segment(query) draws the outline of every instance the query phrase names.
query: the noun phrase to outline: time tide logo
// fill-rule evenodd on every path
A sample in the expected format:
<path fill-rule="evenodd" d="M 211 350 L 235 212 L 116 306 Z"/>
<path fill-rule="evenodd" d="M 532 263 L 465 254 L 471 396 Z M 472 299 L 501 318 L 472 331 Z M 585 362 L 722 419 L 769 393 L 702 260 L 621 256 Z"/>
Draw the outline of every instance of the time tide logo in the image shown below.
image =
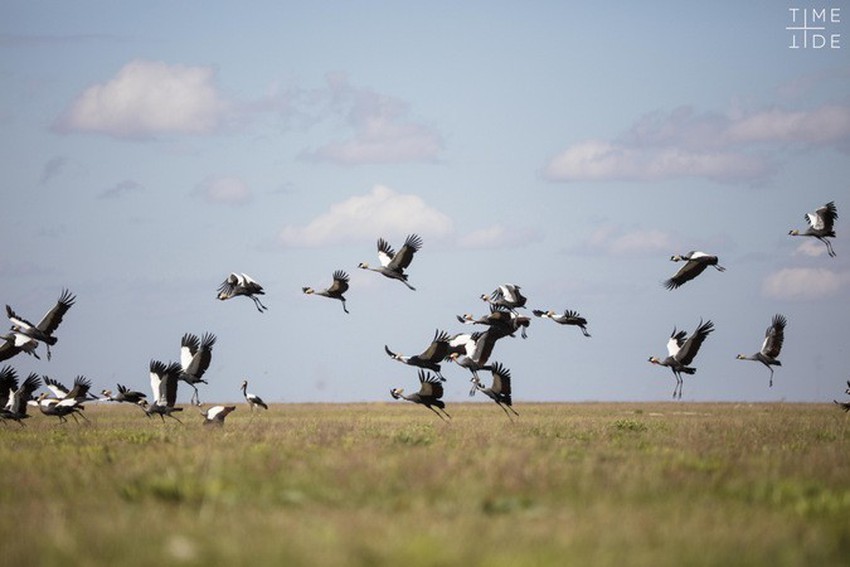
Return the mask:
<path fill-rule="evenodd" d="M 841 23 L 841 8 L 788 8 L 790 23 L 785 29 L 791 34 L 790 41 L 788 48 L 793 49 L 841 49 L 841 34 L 837 31 Z"/>

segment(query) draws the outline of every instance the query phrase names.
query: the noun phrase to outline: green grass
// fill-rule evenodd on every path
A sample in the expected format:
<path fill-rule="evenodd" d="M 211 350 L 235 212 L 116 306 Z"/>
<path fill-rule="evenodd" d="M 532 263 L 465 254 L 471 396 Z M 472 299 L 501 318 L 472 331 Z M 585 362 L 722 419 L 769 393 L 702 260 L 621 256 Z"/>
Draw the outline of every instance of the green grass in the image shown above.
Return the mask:
<path fill-rule="evenodd" d="M 184 412 L 185 425 L 146 419 L 135 407 L 88 407 L 89 424 L 60 424 L 36 414 L 23 429 L 12 423 L 0 429 L 0 525 L 3 564 L 10 565 L 442 565 L 490 566 L 559 565 L 844 565 L 850 555 L 850 451 L 847 416 L 832 406 L 805 404 L 519 404 L 520 417 L 512 422 L 493 404 L 453 404 L 449 409 L 455 419 L 449 424 L 413 404 L 285 405 L 253 418 L 243 404 L 221 429 L 204 428 L 191 408 Z"/>

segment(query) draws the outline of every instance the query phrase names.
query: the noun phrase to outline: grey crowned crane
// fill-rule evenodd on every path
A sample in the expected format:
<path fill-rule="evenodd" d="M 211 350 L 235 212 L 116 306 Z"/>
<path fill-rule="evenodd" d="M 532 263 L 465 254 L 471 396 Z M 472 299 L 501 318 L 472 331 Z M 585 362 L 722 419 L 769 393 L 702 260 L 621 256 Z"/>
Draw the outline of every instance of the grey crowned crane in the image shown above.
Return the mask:
<path fill-rule="evenodd" d="M 493 328 L 486 331 L 469 334 L 456 335 L 450 342 L 451 350 L 449 359 L 460 366 L 468 369 L 472 374 L 471 381 L 478 380 L 478 370 L 492 370 L 487 364 L 498 336 L 492 333 Z"/>
<path fill-rule="evenodd" d="M 509 370 L 497 361 L 491 365 L 492 383 L 490 387 L 483 386 L 477 377 L 473 377 L 473 387 L 470 392 L 470 396 L 474 395 L 476 391 L 481 391 L 490 398 L 512 419 L 511 414 L 519 415 L 512 407 L 512 398 L 511 375 Z"/>
<path fill-rule="evenodd" d="M 250 298 L 259 312 L 263 313 L 267 308 L 260 300 L 257 296 L 265 294 L 263 287 L 249 276 L 244 273 L 237 273 L 233 272 L 219 285 L 217 299 L 224 301 L 239 296 L 245 296 Z"/>
<path fill-rule="evenodd" d="M 585 337 L 591 337 L 586 327 L 588 321 L 576 311 L 566 309 L 561 315 L 551 310 L 544 311 L 540 310 L 532 310 L 533 314 L 538 317 L 550 319 L 559 324 L 566 325 L 577 326 Z"/>
<path fill-rule="evenodd" d="M 394 388 L 390 390 L 391 396 L 395 399 L 404 399 L 417 404 L 423 405 L 435 413 L 444 421 L 443 414 L 451 420 L 451 416 L 445 411 L 445 404 L 441 399 L 444 393 L 442 384 L 440 378 L 430 373 L 420 369 L 419 374 L 420 388 L 418 392 L 404 396 L 404 388 Z"/>
<path fill-rule="evenodd" d="M 42 318 L 38 324 L 34 324 L 16 314 L 9 305 L 5 305 L 8 317 L 12 324 L 12 330 L 37 341 L 45 343 L 48 361 L 51 357 L 50 346 L 55 345 L 58 340 L 53 334 L 61 323 L 65 314 L 73 305 L 76 298 L 69 290 L 63 289 L 56 303 Z"/>
<path fill-rule="evenodd" d="M 789 231 L 789 235 L 794 236 L 807 236 L 816 238 L 825 244 L 829 257 L 835 257 L 836 255 L 831 243 L 826 238 L 835 238 L 834 224 L 838 216 L 837 209 L 833 200 L 829 202 L 812 213 L 808 213 L 804 216 L 810 226 L 804 233 L 796 229 Z"/>
<path fill-rule="evenodd" d="M 416 289 L 408 283 L 408 277 L 404 271 L 410 264 L 415 253 L 422 248 L 422 238 L 415 234 L 409 234 L 401 248 L 397 254 L 384 238 L 378 238 L 377 244 L 379 261 L 381 266 L 375 268 L 371 267 L 365 262 L 361 262 L 357 267 L 380 273 L 388 278 L 398 280 L 405 284 L 411 291 Z"/>
<path fill-rule="evenodd" d="M 738 354 L 736 358 L 739 360 L 750 360 L 760 362 L 766 366 L 770 372 L 769 387 L 772 387 L 774 371 L 772 366 L 781 366 L 781 362 L 778 359 L 784 340 L 784 332 L 787 325 L 787 318 L 781 314 L 775 314 L 770 325 L 765 332 L 765 338 L 759 352 L 749 356 L 742 354 Z"/>
<path fill-rule="evenodd" d="M 92 384 L 90 380 L 84 376 L 79 375 L 75 378 L 73 387 L 69 389 L 59 382 L 47 376 L 44 376 L 44 385 L 52 392 L 56 399 L 63 400 L 74 400 L 78 403 L 83 403 L 89 401 L 97 401 L 96 397 L 89 393 Z"/>
<path fill-rule="evenodd" d="M 8 400 L 5 406 L 0 411 L 0 417 L 18 422 L 19 425 L 23 426 L 23 420 L 28 418 L 27 410 L 28 404 L 33 398 L 33 394 L 37 389 L 41 387 L 42 382 L 39 376 L 35 373 L 30 373 L 21 385 L 16 389 L 9 393 Z"/>
<path fill-rule="evenodd" d="M 338 270 L 333 273 L 333 282 L 330 287 L 318 291 L 311 287 L 301 287 L 304 293 L 309 295 L 313 294 L 338 300 L 342 303 L 342 306 L 345 313 L 349 313 L 346 307 L 346 300 L 343 294 L 349 289 L 349 275 L 342 270 Z"/>
<path fill-rule="evenodd" d="M 844 412 L 850 412 L 850 402 L 839 402 L 836 400 L 833 402 L 840 407 L 841 407 Z M 845 394 L 850 395 L 850 379 L 847 382 L 847 389 L 845 390 Z"/>
<path fill-rule="evenodd" d="M 172 414 L 183 410 L 175 406 L 178 386 L 178 377 L 181 373 L 180 363 L 172 362 L 167 365 L 159 360 L 151 360 L 150 365 L 150 381 L 154 402 L 145 409 L 145 413 L 149 417 L 154 414 L 159 415 L 163 423 L 165 415 L 181 423 L 179 419 Z"/>
<path fill-rule="evenodd" d="M 83 404 L 88 401 L 93 401 L 97 399 L 89 393 L 91 386 L 91 381 L 84 376 L 77 376 L 74 381 L 74 385 L 70 390 L 58 381 L 45 376 L 44 384 L 56 397 L 50 398 L 47 394 L 43 394 L 37 399 L 39 408 L 44 415 L 59 417 L 60 424 L 67 421 L 66 417 L 70 415 L 77 421 L 77 415 L 81 416 L 84 420 L 89 421 L 82 412 L 84 408 Z"/>
<path fill-rule="evenodd" d="M 0 345 L 0 361 L 6 360 L 11 358 L 22 352 L 24 352 L 40 360 L 36 350 L 39 342 L 19 332 L 11 332 L 4 335 L 0 335 L 0 337 L 3 341 Z"/>
<path fill-rule="evenodd" d="M 407 356 L 391 351 L 385 344 L 385 352 L 392 358 L 404 364 L 415 366 L 420 368 L 434 371 L 442 382 L 446 380 L 441 373 L 441 367 L 440 363 L 449 356 L 451 348 L 449 343 L 450 339 L 449 335 L 444 331 L 436 330 L 431 343 L 423 352 L 417 355 Z"/>
<path fill-rule="evenodd" d="M 230 406 L 216 405 L 206 409 L 199 408 L 200 413 L 204 418 L 204 425 L 223 426 L 226 416 L 236 410 L 236 406 Z"/>
<path fill-rule="evenodd" d="M 686 331 L 678 331 L 675 327 L 667 344 L 668 356 L 662 360 L 653 356 L 648 359 L 650 363 L 670 368 L 674 375 L 676 382 L 673 393 L 673 398 L 681 399 L 683 384 L 682 373 L 691 375 L 695 374 L 696 369 L 690 366 L 706 338 L 714 329 L 714 323 L 709 320 L 704 323 L 702 319 L 693 334 L 688 338 Z"/>
<path fill-rule="evenodd" d="M 196 405 L 200 403 L 196 384 L 202 383 L 207 385 L 207 381 L 202 378 L 209 367 L 212 355 L 212 348 L 216 341 L 215 335 L 206 332 L 200 339 L 192 333 L 185 333 L 181 340 L 180 361 L 181 371 L 178 378 L 190 385 L 194 391 L 191 402 Z"/>
<path fill-rule="evenodd" d="M 249 405 L 249 407 L 252 412 L 257 407 L 261 407 L 266 410 L 269 410 L 268 405 L 264 402 L 260 396 L 254 394 L 247 391 L 248 381 L 244 379 L 240 388 L 246 401 Z"/>
<path fill-rule="evenodd" d="M 105 389 L 100 392 L 105 397 L 106 401 L 135 404 L 143 408 L 147 405 L 146 394 L 138 391 L 131 390 L 127 387 L 117 383 L 117 393 L 115 394 L 110 390 Z"/>
<path fill-rule="evenodd" d="M 502 284 L 489 294 L 482 294 L 481 299 L 493 305 L 501 306 L 513 311 L 519 308 L 524 308 L 528 299 L 520 292 L 520 286 L 513 284 Z"/>
<path fill-rule="evenodd" d="M 491 304 L 489 314 L 476 320 L 472 314 L 465 314 L 461 316 L 456 316 L 459 322 L 466 324 L 481 324 L 490 326 L 493 331 L 501 337 L 506 336 L 514 336 L 515 331 L 520 330 L 522 338 L 527 338 L 527 334 L 526 330 L 530 324 L 530 318 L 522 316 L 506 307 Z"/>
<path fill-rule="evenodd" d="M 684 261 L 685 262 L 673 276 L 662 283 L 666 289 L 670 290 L 677 289 L 685 283 L 695 278 L 699 275 L 709 266 L 713 266 L 717 271 L 724 272 L 725 268 L 719 265 L 717 256 L 698 251 L 691 251 L 684 255 L 674 255 L 669 259 L 674 262 Z"/>

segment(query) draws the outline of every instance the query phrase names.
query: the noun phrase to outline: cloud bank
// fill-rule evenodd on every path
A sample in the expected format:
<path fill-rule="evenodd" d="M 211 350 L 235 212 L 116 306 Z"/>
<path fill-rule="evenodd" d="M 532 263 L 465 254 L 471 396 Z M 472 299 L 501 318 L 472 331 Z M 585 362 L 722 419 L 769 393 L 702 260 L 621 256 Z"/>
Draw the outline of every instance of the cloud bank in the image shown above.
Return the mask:
<path fill-rule="evenodd" d="M 850 283 L 850 272 L 839 272 L 824 268 L 786 268 L 771 274 L 765 278 L 762 287 L 763 294 L 771 299 L 792 300 L 815 300 L 831 296 L 836 294 Z"/>
<path fill-rule="evenodd" d="M 814 109 L 793 111 L 777 108 L 755 112 L 724 115 L 713 113 L 698 114 L 689 107 L 682 107 L 668 114 L 654 113 L 642 117 L 626 133 L 614 140 L 584 140 L 571 145 L 550 159 L 545 165 L 542 175 L 548 180 L 558 182 L 622 180 L 631 181 L 654 181 L 687 177 L 698 177 L 725 183 L 757 180 L 772 174 L 782 151 L 789 147 L 831 146 L 846 150 L 850 137 L 850 106 L 825 105 Z"/>

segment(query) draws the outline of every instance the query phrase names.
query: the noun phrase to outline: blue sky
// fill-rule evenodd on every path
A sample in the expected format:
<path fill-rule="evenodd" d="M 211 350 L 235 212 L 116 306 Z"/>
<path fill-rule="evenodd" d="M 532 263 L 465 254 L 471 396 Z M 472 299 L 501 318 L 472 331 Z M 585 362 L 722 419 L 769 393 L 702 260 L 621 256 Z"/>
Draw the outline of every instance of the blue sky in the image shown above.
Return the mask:
<path fill-rule="evenodd" d="M 387 358 L 383 346 L 408 355 L 424 350 L 436 330 L 467 332 L 454 315 L 487 313 L 479 296 L 508 281 L 522 286 L 532 308 L 577 310 L 589 320 L 591 340 L 549 321 L 533 320 L 528 337 L 501 340 L 492 357 L 512 369 L 516 401 L 666 400 L 673 390 L 672 373 L 647 363 L 649 355 L 661 356 L 673 327 L 693 331 L 701 318 L 716 322 L 684 387 L 684 400 L 825 401 L 841 396 L 848 373 L 850 242 L 843 227 L 850 195 L 850 45 L 845 46 L 850 5 L 835 2 L 841 22 L 827 22 L 825 34 L 839 34 L 840 49 L 792 49 L 788 7 L 771 2 L 571 5 L 561 2 L 384 3 L 380 2 L 150 2 L 143 9 L 99 2 L 5 2 L 0 9 L 0 157 L 4 174 L 0 301 L 37 320 L 67 286 L 79 298 L 61 326 L 51 362 L 19 356 L 11 361 L 21 375 L 33 370 L 70 383 L 76 374 L 88 375 L 99 389 L 119 382 L 147 390 L 149 359 L 176 360 L 182 333 L 211 331 L 219 337 L 202 400 L 236 400 L 241 379 L 270 402 L 388 401 L 390 387 L 416 388 L 416 371 Z M 416 291 L 356 267 L 361 260 L 375 264 L 378 236 L 399 247 L 408 233 L 420 233 L 425 243 L 408 271 Z M 805 228 L 804 215 L 832 199 L 840 208 L 834 259 L 821 244 L 787 236 L 790 228 Z M 734 359 L 757 351 L 774 312 L 789 317 L 786 342 L 772 390 L 764 366 Z M 727 272 L 710 271 L 672 293 L 659 284 L 677 269 L 668 257 L 694 249 L 718 254 Z M 248 299 L 218 302 L 215 289 L 230 271 L 246 272 L 265 286 L 268 312 L 260 315 Z M 337 302 L 302 294 L 302 286 L 325 287 L 338 268 L 351 274 L 347 316 Z M 447 402 L 467 400 L 468 372 L 448 365 Z"/>

